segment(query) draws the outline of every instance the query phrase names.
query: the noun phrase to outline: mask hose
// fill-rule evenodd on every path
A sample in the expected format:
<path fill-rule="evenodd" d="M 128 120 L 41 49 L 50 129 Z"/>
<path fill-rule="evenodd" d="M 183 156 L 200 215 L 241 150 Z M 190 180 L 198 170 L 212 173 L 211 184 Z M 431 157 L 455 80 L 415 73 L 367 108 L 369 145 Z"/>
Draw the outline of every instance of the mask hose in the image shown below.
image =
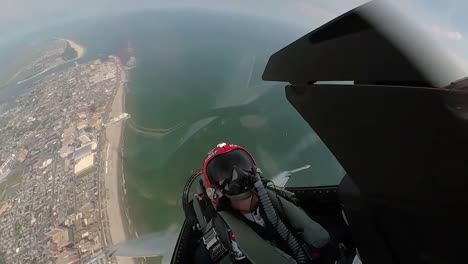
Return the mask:
<path fill-rule="evenodd" d="M 274 226 L 277 232 L 282 239 L 287 242 L 287 244 L 292 252 L 297 263 L 299 264 L 303 264 L 307 263 L 307 257 L 301 246 L 295 236 L 291 234 L 289 230 L 278 216 L 276 211 L 272 203 L 265 187 L 260 177 L 257 172 L 255 184 L 254 182 L 254 187 L 257 193 L 262 207 L 264 211 L 268 221 Z"/>

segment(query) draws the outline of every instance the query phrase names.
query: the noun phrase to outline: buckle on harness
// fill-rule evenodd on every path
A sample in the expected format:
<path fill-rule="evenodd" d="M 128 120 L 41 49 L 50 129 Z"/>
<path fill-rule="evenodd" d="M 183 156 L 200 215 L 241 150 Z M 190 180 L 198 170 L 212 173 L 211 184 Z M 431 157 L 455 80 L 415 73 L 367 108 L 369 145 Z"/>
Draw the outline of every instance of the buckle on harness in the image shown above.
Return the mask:
<path fill-rule="evenodd" d="M 208 250 L 213 261 L 217 261 L 227 253 L 228 253 L 228 251 L 218 237 L 218 235 L 214 228 L 210 228 L 203 236 L 203 241 L 207 249 Z"/>

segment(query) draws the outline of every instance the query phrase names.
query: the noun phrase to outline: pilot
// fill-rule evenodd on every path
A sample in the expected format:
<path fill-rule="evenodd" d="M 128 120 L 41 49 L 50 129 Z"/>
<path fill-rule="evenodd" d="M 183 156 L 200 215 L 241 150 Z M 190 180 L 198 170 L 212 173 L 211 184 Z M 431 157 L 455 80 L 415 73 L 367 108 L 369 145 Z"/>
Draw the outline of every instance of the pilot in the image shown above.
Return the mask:
<path fill-rule="evenodd" d="M 267 180 L 263 178 L 252 155 L 249 151 L 242 147 L 234 144 L 221 143 L 209 152 L 203 164 L 203 181 L 206 193 L 213 203 L 217 211 L 229 211 L 235 215 L 244 222 L 263 239 L 269 241 L 278 249 L 290 256 L 298 263 L 321 263 L 320 259 L 321 249 L 327 247 L 330 239 L 327 231 L 320 225 L 311 219 L 303 210 L 265 186 Z M 235 234 L 230 234 L 232 245 L 230 246 L 232 255 L 238 260 L 245 258 L 241 245 L 238 246 L 235 240 Z"/>

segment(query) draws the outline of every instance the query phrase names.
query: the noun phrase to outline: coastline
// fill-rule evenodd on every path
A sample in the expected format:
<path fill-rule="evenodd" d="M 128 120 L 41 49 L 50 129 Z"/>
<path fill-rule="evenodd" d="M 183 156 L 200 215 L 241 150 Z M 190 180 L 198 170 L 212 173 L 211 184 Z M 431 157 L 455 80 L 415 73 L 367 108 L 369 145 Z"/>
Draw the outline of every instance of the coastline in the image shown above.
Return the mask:
<path fill-rule="evenodd" d="M 20 84 L 26 82 L 43 74 L 62 65 L 66 63 L 69 63 L 78 60 L 84 56 L 86 52 L 86 48 L 69 39 L 56 38 L 54 39 L 67 41 L 72 48 L 77 52 L 77 57 L 74 58 L 70 60 L 65 61 L 54 66 L 49 67 L 38 73 L 25 79 L 19 81 L 15 84 Z M 14 76 L 7 81 L 7 85 L 12 79 L 13 81 L 15 77 L 22 72 L 22 68 L 21 70 L 17 72 Z"/>
<path fill-rule="evenodd" d="M 82 58 L 86 52 L 86 49 L 82 46 L 71 40 L 67 39 L 62 39 L 66 41 L 67 41 L 72 48 L 77 52 L 77 57 L 71 60 L 76 60 Z"/>
<path fill-rule="evenodd" d="M 120 122 L 107 127 L 105 132 L 106 138 L 106 143 L 104 149 L 105 161 L 103 174 L 104 186 L 104 199 L 106 204 L 105 208 L 107 217 L 108 230 L 110 235 L 108 244 L 115 244 L 129 240 L 127 222 L 123 205 L 123 193 L 122 189 L 123 175 L 123 165 L 121 157 L 121 152 L 123 141 L 123 122 Z M 117 116 L 124 113 L 125 101 L 125 89 L 127 81 L 127 72 L 123 65 L 117 57 L 110 56 L 118 66 L 119 85 L 112 102 L 108 116 Z M 118 264 L 135 264 L 134 258 L 123 257 L 115 257 Z"/>

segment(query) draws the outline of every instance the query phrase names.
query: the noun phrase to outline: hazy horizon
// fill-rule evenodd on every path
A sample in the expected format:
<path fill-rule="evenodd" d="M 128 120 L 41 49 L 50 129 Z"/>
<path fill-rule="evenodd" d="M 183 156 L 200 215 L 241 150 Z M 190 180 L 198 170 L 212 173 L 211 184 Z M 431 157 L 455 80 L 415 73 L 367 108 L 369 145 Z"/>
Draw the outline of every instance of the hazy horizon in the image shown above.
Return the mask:
<path fill-rule="evenodd" d="M 155 1 L 145 0 L 134 1 L 124 0 L 113 1 L 109 0 L 95 1 L 87 0 L 79 2 L 54 0 L 38 1 L 23 0 L 13 2 L 4 3 L 0 12 L 0 59 L 9 58 L 5 55 L 11 45 L 27 45 L 28 43 L 21 40 L 42 32 L 59 25 L 79 23 L 86 21 L 100 19 L 107 17 L 117 17 L 139 12 L 149 12 L 173 9 L 210 11 L 220 14 L 242 15 L 261 18 L 290 26 L 299 30 L 305 34 L 332 19 L 368 1 L 360 0 L 341 1 L 337 0 L 330 1 L 320 0 L 316 1 L 296 0 L 285 2 L 277 0 L 269 1 L 247 1 L 223 2 L 208 0 Z M 468 44 L 465 37 L 468 33 L 465 21 L 464 10 L 468 10 L 468 5 L 461 1 L 452 1 L 448 4 L 443 1 L 398 0 L 390 2 L 424 30 L 437 42 L 451 54 L 463 68 L 468 69 Z"/>

